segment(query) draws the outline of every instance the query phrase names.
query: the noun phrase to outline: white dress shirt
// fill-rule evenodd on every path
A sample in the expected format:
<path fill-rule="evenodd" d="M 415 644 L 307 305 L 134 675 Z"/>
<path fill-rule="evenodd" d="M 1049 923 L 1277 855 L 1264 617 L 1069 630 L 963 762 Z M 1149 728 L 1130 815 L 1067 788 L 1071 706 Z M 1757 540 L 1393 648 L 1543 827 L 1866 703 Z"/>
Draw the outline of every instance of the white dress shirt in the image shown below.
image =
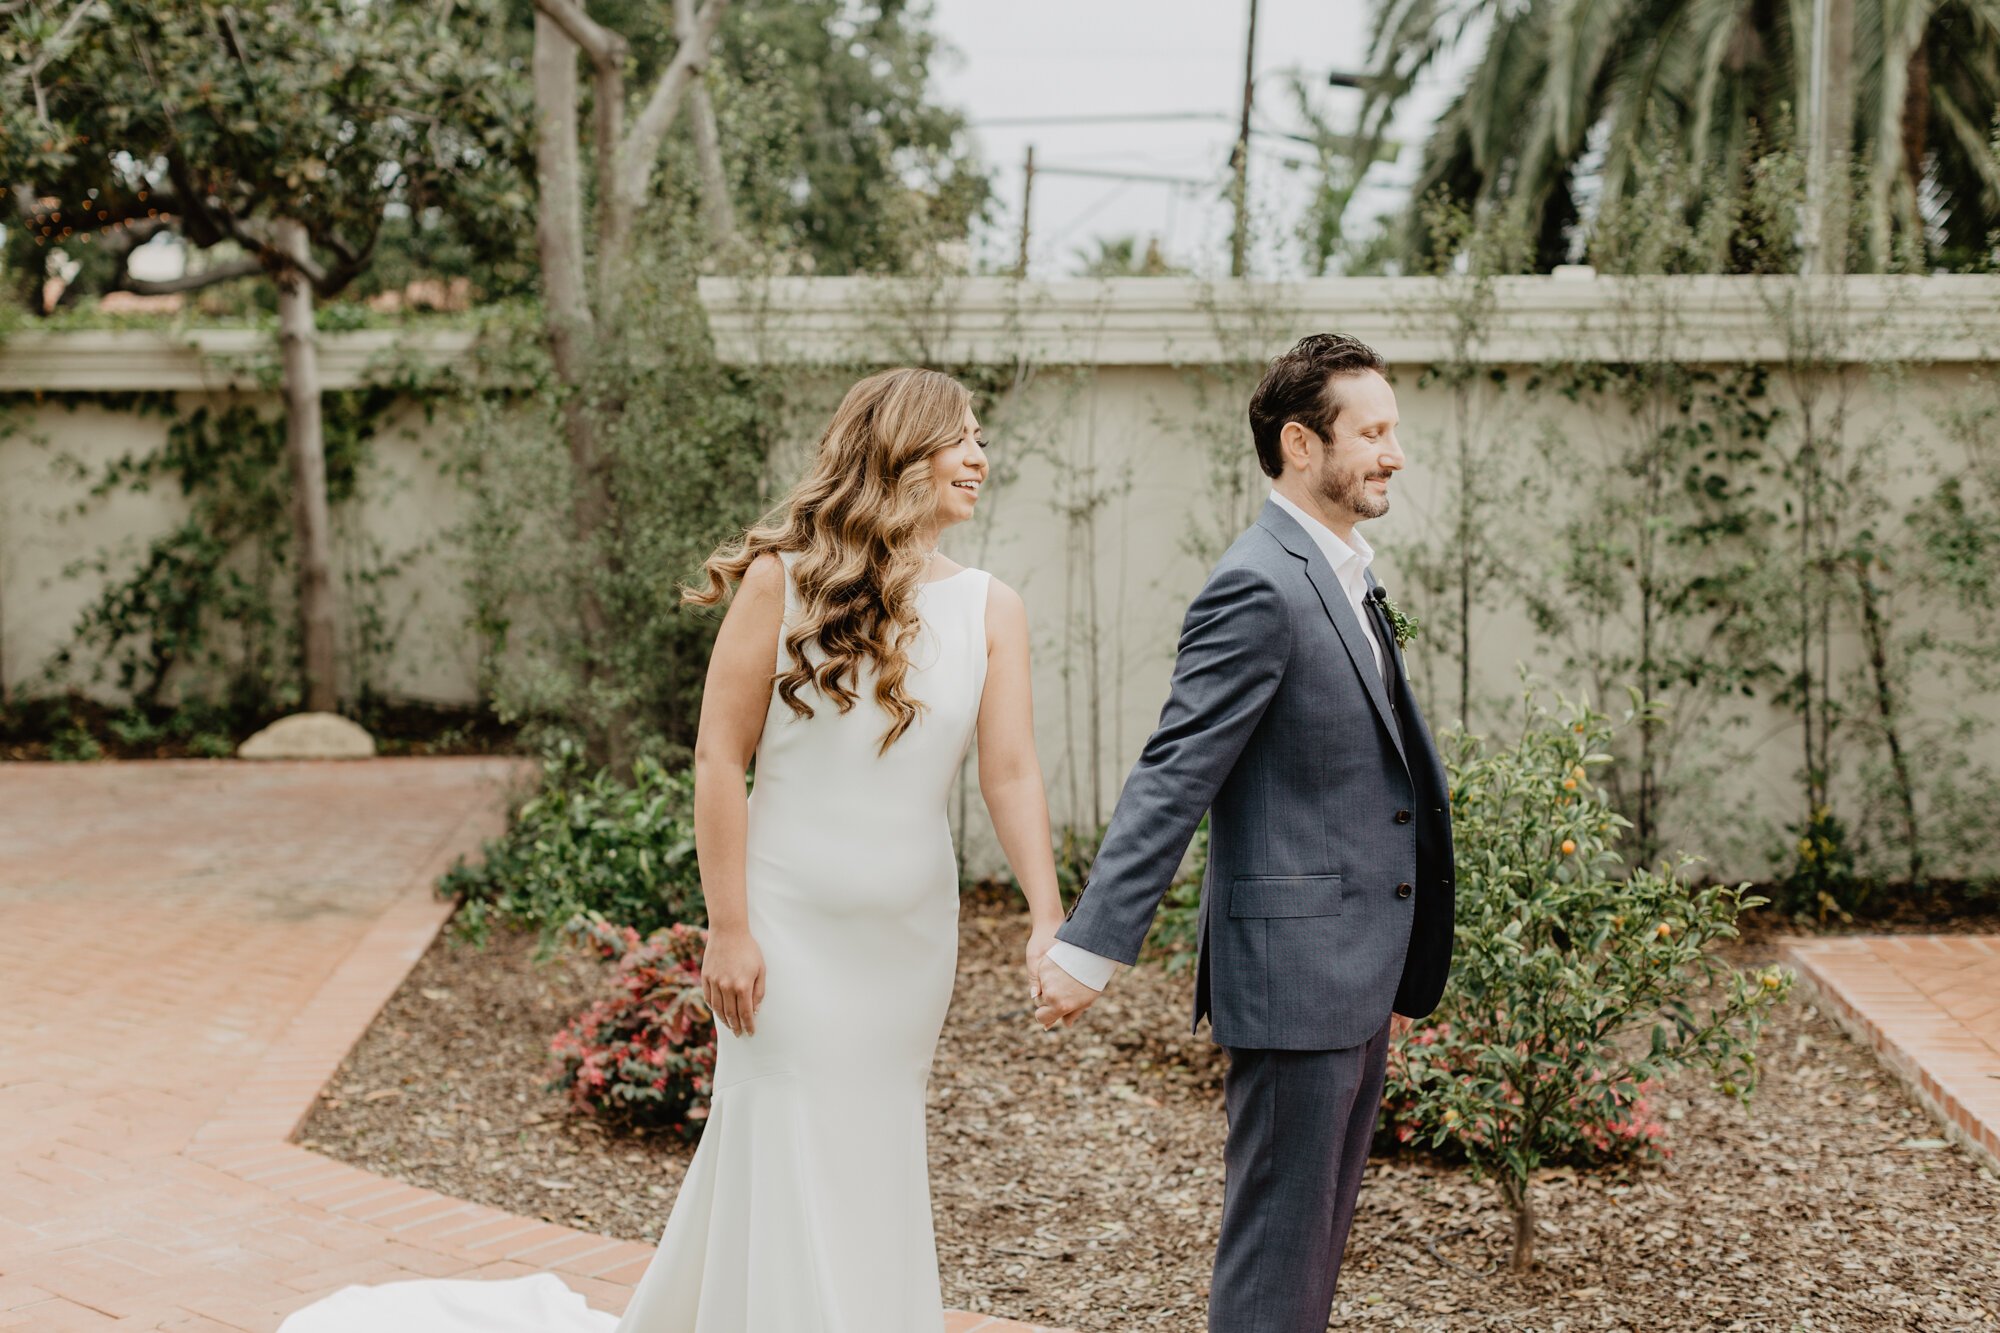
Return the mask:
<path fill-rule="evenodd" d="M 1273 489 L 1269 498 L 1296 520 L 1325 556 L 1350 604 L 1372 650 L 1378 671 L 1389 679 L 1381 641 L 1370 622 L 1365 602 L 1367 594 L 1366 572 L 1374 557 L 1373 549 L 1357 531 L 1350 541 L 1342 539 L 1311 513 Z M 1122 965 L 1116 960 L 1092 953 L 1060 939 L 1051 946 L 1045 959 L 1090 989 L 1103 991 Z"/>

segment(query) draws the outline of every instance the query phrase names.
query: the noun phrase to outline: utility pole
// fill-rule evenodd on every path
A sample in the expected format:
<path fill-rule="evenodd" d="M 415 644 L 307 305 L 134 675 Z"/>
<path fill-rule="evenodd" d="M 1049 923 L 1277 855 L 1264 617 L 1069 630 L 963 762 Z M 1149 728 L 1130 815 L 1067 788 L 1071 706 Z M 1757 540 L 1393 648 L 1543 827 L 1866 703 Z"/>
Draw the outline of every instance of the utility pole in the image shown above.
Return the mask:
<path fill-rule="evenodd" d="M 1017 261 L 1015 272 L 1017 279 L 1025 280 L 1028 274 L 1031 221 L 1032 188 L 1036 171 L 1033 143 L 1026 147 Z"/>
<path fill-rule="evenodd" d="M 1255 78 L 1256 33 L 1258 0 L 1248 0 L 1248 31 L 1246 39 L 1244 83 L 1239 131 L 1232 154 L 1232 199 L 1234 215 L 1231 257 L 1231 276 L 1238 278 L 1245 276 L 1247 252 L 1249 214 L 1248 203 L 1248 153 Z"/>

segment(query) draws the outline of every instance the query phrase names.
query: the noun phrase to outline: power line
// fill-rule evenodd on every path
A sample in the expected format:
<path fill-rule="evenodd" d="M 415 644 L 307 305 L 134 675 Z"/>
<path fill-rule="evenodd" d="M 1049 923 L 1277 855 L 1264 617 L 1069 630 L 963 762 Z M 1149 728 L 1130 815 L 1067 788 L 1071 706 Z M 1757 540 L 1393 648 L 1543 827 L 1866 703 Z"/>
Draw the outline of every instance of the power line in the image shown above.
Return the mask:
<path fill-rule="evenodd" d="M 1214 185 L 1215 181 L 1210 177 L 1197 177 L 1155 173 L 1129 172 L 1083 168 L 1038 165 L 1034 168 L 1037 175 L 1049 175 L 1134 182 L 1151 182 L 1179 186 L 1198 187 Z"/>
<path fill-rule="evenodd" d="M 1169 111 L 1159 112 L 1059 114 L 982 119 L 967 122 L 971 128 L 1004 127 L 1019 127 L 1072 124 L 1103 124 L 1210 120 L 1226 122 L 1233 118 L 1227 113 L 1218 111 Z"/>
<path fill-rule="evenodd" d="M 1159 112 L 1155 113 L 1102 113 L 1009 117 L 967 121 L 967 127 L 973 129 L 1043 127 L 1047 126 L 1176 123 L 1200 122 L 1226 124 L 1236 122 L 1237 116 L 1222 112 Z M 1248 133 L 1311 143 L 1315 142 L 1310 136 L 1253 124 Z"/>

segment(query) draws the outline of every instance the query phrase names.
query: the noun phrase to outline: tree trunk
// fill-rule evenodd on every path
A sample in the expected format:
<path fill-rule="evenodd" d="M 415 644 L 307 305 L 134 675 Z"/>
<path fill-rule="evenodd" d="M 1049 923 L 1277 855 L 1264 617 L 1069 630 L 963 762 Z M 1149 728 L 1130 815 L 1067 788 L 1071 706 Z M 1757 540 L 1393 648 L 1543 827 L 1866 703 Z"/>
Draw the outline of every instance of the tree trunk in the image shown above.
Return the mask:
<path fill-rule="evenodd" d="M 1533 1266 L 1535 1218 L 1529 1182 L 1524 1178 L 1505 1176 L 1500 1179 L 1500 1192 L 1511 1214 L 1513 1223 L 1513 1243 L 1509 1261 L 1510 1272 L 1525 1273 Z"/>
<path fill-rule="evenodd" d="M 536 13 L 533 76 L 536 108 L 537 232 L 548 339 L 555 372 L 564 389 L 563 421 L 572 467 L 571 539 L 575 544 L 580 671 L 585 696 L 594 697 L 604 676 L 610 636 L 609 619 L 597 580 L 603 564 L 601 548 L 611 506 L 597 418 L 589 398 L 595 335 L 584 255 L 582 175 L 578 149 L 578 46 L 551 17 Z M 584 738 L 591 762 L 622 769 L 628 718 L 593 719 Z"/>
<path fill-rule="evenodd" d="M 629 774 L 638 717 L 610 662 L 614 631 L 601 580 L 619 574 L 615 507 L 608 444 L 623 407 L 617 395 L 604 393 L 600 332 L 619 328 L 634 220 L 645 202 L 662 144 L 683 98 L 698 80 L 728 0 L 709 0 L 697 13 L 690 0 L 676 0 L 676 26 L 683 45 L 629 125 L 625 119 L 625 39 L 592 21 L 574 0 L 536 0 L 532 72 L 536 117 L 537 230 L 547 333 L 556 375 L 563 389 L 563 416 L 572 474 L 571 534 L 576 554 L 580 671 L 588 718 L 586 739 L 591 759 L 622 776 Z M 594 70 L 597 233 L 595 255 L 585 257 L 577 59 L 588 53 Z M 719 145 L 710 164 L 705 149 L 703 168 L 720 170 Z"/>
<path fill-rule="evenodd" d="M 584 257 L 582 204 L 584 194 L 577 142 L 578 96 L 577 47 L 555 21 L 538 11 L 535 21 L 533 77 L 536 110 L 537 234 L 548 335 L 557 372 L 567 385 L 579 382 L 594 335 Z"/>
<path fill-rule="evenodd" d="M 312 294 L 309 280 L 298 267 L 285 267 L 277 277 L 277 300 L 285 401 L 287 450 L 293 480 L 303 703 L 307 711 L 335 711 L 337 707 L 335 632 L 323 426 Z M 289 259 L 309 259 L 305 227 L 286 218 L 274 224 L 275 249 Z"/>

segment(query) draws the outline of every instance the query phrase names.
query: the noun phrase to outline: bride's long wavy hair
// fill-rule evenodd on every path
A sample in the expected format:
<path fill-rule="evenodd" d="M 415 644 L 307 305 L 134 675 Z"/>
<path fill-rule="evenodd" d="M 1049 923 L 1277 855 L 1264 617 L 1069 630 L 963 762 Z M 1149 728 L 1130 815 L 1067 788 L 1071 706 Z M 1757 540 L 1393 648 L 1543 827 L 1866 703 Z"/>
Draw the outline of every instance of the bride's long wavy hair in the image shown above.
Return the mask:
<path fill-rule="evenodd" d="M 683 602 L 707 607 L 721 603 L 759 555 L 797 551 L 792 573 L 803 609 L 782 636 L 791 663 L 774 676 L 779 697 L 799 716 L 812 717 L 814 708 L 802 695 L 809 685 L 846 714 L 857 702 L 864 664 L 874 668 L 874 700 L 891 719 L 878 752 L 885 753 L 917 719 L 923 706 L 905 690 L 911 644 L 920 629 L 915 595 L 929 558 L 918 538 L 936 518 L 935 455 L 963 439 L 971 393 L 942 372 L 902 367 L 865 377 L 847 392 L 820 441 L 806 474 L 771 512 L 736 541 L 720 546 L 704 563 L 707 588 L 683 587 Z M 816 643 L 822 654 L 818 665 L 811 664 L 806 650 Z"/>

